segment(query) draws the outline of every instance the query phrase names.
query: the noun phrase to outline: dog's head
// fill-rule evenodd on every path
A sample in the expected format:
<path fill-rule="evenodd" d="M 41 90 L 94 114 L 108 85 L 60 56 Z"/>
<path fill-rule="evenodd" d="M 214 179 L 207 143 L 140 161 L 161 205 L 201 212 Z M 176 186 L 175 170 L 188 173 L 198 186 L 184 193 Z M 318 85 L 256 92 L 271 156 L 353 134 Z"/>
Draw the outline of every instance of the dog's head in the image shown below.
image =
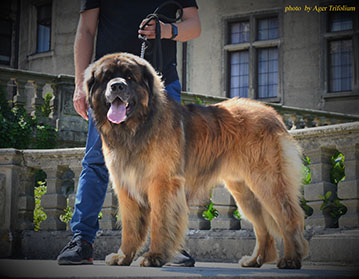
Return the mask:
<path fill-rule="evenodd" d="M 129 53 L 118 53 L 105 56 L 89 66 L 85 72 L 85 80 L 84 84 L 88 102 L 92 110 L 95 121 L 98 125 L 103 125 L 108 122 L 116 124 L 125 123 L 129 121 L 137 121 L 142 117 L 147 114 L 154 98 L 161 98 L 161 93 L 163 90 L 163 84 L 161 79 L 153 68 L 147 61 Z"/>

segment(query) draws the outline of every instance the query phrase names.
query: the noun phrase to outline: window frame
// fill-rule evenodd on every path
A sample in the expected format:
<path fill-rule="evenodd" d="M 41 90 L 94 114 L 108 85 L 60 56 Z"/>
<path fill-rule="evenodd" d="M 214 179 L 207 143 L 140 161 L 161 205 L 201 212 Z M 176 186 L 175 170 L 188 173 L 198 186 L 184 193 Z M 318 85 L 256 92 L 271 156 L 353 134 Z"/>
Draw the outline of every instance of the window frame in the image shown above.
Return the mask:
<path fill-rule="evenodd" d="M 230 97 L 231 81 L 231 67 L 230 54 L 233 52 L 248 50 L 249 56 L 249 66 L 248 71 L 249 75 L 248 82 L 248 98 L 271 103 L 280 103 L 282 99 L 283 81 L 282 52 L 281 43 L 282 45 L 283 31 L 282 25 L 283 19 L 283 14 L 281 9 L 273 9 L 273 10 L 262 12 L 257 12 L 246 14 L 233 16 L 224 18 L 224 23 L 225 33 L 223 50 L 224 48 L 224 70 L 225 79 L 224 89 L 227 97 Z M 278 54 L 278 83 L 277 96 L 268 98 L 258 98 L 258 49 L 264 49 L 266 48 L 277 48 Z M 278 21 L 278 38 L 267 40 L 258 40 L 257 27 L 258 21 L 262 19 L 267 19 L 276 17 Z M 234 44 L 230 44 L 231 24 L 245 21 L 249 21 L 249 42 Z"/>
<path fill-rule="evenodd" d="M 322 13 L 321 22 L 321 38 L 322 66 L 322 80 L 321 84 L 322 90 L 322 96 L 326 99 L 342 97 L 346 97 L 359 96 L 359 16 L 355 16 L 356 12 L 350 12 L 352 16 L 352 30 L 334 31 L 330 31 L 330 17 L 331 13 Z M 352 89 L 349 91 L 331 91 L 330 88 L 331 77 L 330 74 L 330 43 L 334 41 L 339 41 L 346 40 L 351 38 L 352 42 Z M 342 3 L 340 4 L 345 4 L 348 6 L 354 6 L 359 7 L 353 2 L 348 2 Z M 330 3 L 323 3 L 324 6 L 328 4 Z"/>

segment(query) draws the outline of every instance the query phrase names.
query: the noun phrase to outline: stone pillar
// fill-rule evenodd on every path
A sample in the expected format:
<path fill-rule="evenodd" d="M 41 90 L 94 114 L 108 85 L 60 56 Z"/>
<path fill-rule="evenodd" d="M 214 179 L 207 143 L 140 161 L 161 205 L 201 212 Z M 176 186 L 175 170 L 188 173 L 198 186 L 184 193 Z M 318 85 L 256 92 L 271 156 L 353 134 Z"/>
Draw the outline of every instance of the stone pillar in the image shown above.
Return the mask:
<path fill-rule="evenodd" d="M 16 92 L 17 92 L 13 99 L 16 106 L 17 105 L 26 106 L 27 98 L 25 90 L 25 86 L 27 82 L 26 80 L 17 80 L 15 81 L 16 87 Z"/>
<path fill-rule="evenodd" d="M 101 211 L 103 216 L 102 215 L 102 219 L 99 220 L 99 226 L 101 230 L 112 230 L 116 228 L 116 224 L 117 220 L 116 221 L 117 207 L 118 209 L 117 202 L 117 198 L 112 188 L 112 186 L 111 181 L 109 184 L 103 206 Z"/>
<path fill-rule="evenodd" d="M 340 150 L 345 157 L 344 166 L 345 164 L 345 180 L 340 182 L 338 185 L 338 197 L 343 200 L 341 201 L 348 209 L 347 213 L 339 218 L 339 227 L 359 227 L 359 144 L 354 145 L 341 147 Z"/>
<path fill-rule="evenodd" d="M 34 174 L 35 176 L 35 170 L 31 168 L 23 167 L 20 174 L 20 178 L 18 192 L 18 218 L 17 229 L 21 231 L 24 230 L 33 230 L 33 217 L 35 205 L 34 192 L 35 179 Z"/>
<path fill-rule="evenodd" d="M 304 198 L 308 201 L 308 205 L 313 208 L 313 215 L 307 218 L 305 223 L 308 225 L 317 226 L 326 226 L 325 219 L 328 218 L 330 219 L 330 216 L 325 216 L 320 209 L 323 201 L 319 197 L 319 195 L 324 195 L 329 191 L 333 192 L 332 197 L 334 197 L 337 189 L 336 185 L 330 182 L 330 171 L 332 167 L 331 162 L 331 158 L 336 150 L 324 147 L 314 150 L 306 150 L 305 153 L 311 160 L 311 165 L 309 166 L 311 170 L 311 176 L 312 180 L 310 184 L 304 186 Z"/>
<path fill-rule="evenodd" d="M 19 209 L 18 202 L 18 189 L 20 186 L 21 175 L 23 162 L 22 155 L 20 151 L 13 149 L 0 149 L 0 257 L 8 257 L 15 253 L 15 240 L 17 233 L 17 228 L 19 223 L 18 216 Z"/>
<path fill-rule="evenodd" d="M 44 100 L 42 96 L 43 90 L 45 83 L 40 81 L 35 82 L 37 83 L 33 82 L 33 86 L 35 90 L 33 97 L 31 99 L 32 115 L 35 115 L 36 111 L 38 107 L 44 104 Z"/>
<path fill-rule="evenodd" d="M 189 216 L 188 225 L 189 229 L 204 230 L 209 230 L 210 228 L 210 221 L 207 220 L 203 218 L 202 213 L 207 209 L 203 206 L 190 206 L 189 209 Z"/>
<path fill-rule="evenodd" d="M 219 186 L 213 190 L 212 197 L 212 201 L 214 204 L 214 208 L 217 209 L 219 214 L 218 217 L 213 219 L 211 223 L 211 229 L 226 229 L 233 230 L 240 229 L 240 221 L 234 218 L 233 215 L 234 211 L 237 209 L 236 204 L 232 196 L 224 186 Z"/>
<path fill-rule="evenodd" d="M 79 178 L 81 174 L 82 168 L 82 166 L 80 165 L 77 167 L 71 167 L 72 172 L 73 170 L 74 176 L 73 180 L 74 182 L 74 191 L 73 193 L 69 195 L 69 206 L 73 208 L 74 208 L 76 197 L 76 195 L 78 187 Z"/>
<path fill-rule="evenodd" d="M 41 229 L 50 231 L 53 230 L 65 230 L 67 225 L 59 220 L 59 216 L 63 214 L 65 209 L 67 205 L 66 198 L 63 194 L 61 189 L 62 183 L 61 176 L 66 169 L 66 168 L 59 166 L 54 166 L 50 168 L 43 167 L 43 169 L 47 175 L 47 193 L 42 197 L 41 204 L 44 210 L 47 215 L 47 219 L 41 223 Z"/>

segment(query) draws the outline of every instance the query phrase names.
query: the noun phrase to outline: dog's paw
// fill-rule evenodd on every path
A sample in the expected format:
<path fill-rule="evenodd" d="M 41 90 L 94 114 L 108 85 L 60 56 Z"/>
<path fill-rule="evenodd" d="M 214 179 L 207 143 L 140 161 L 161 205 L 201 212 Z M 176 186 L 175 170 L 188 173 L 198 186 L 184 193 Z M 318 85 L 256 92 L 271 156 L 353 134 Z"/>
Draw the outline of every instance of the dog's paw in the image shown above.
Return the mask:
<path fill-rule="evenodd" d="M 262 266 L 263 264 L 263 258 L 260 254 L 259 256 L 255 257 L 246 256 L 242 257 L 239 263 L 242 267 L 254 267 L 258 268 Z"/>
<path fill-rule="evenodd" d="M 148 253 L 143 256 L 143 259 L 140 265 L 143 267 L 162 267 L 166 262 L 161 256 L 160 254 L 154 254 Z"/>
<path fill-rule="evenodd" d="M 115 265 L 126 266 L 130 265 L 131 261 L 126 260 L 126 257 L 123 255 L 118 254 L 114 253 L 110 253 L 112 254 L 107 255 L 105 259 L 105 263 L 108 265 Z"/>
<path fill-rule="evenodd" d="M 301 267 L 301 260 L 298 258 L 294 259 L 290 259 L 282 258 L 278 261 L 277 266 L 280 269 L 300 269 Z"/>

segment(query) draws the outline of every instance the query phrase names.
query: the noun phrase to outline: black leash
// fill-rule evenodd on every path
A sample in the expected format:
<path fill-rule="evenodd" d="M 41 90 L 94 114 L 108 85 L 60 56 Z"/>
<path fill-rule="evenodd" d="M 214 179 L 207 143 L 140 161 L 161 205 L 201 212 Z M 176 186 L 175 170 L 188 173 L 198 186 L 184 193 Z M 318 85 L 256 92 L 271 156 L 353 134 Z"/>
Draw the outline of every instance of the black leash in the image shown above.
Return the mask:
<path fill-rule="evenodd" d="M 147 21 L 146 21 L 141 28 L 142 31 L 148 25 L 150 21 L 154 19 L 156 23 L 156 34 L 153 49 L 153 66 L 162 73 L 163 67 L 162 47 L 161 40 L 161 35 L 160 20 L 169 23 L 174 23 L 181 19 L 183 15 L 183 9 L 181 5 L 176 1 L 171 0 L 161 4 L 160 6 L 156 8 L 154 12 L 146 16 Z M 170 18 L 163 15 L 159 14 L 159 11 L 164 7 L 171 4 L 176 5 L 180 11 L 178 16 L 175 18 Z M 144 58 L 146 49 L 147 49 L 149 42 L 145 36 L 139 35 L 138 38 L 142 41 L 141 50 L 141 55 L 140 53 L 141 58 Z"/>

